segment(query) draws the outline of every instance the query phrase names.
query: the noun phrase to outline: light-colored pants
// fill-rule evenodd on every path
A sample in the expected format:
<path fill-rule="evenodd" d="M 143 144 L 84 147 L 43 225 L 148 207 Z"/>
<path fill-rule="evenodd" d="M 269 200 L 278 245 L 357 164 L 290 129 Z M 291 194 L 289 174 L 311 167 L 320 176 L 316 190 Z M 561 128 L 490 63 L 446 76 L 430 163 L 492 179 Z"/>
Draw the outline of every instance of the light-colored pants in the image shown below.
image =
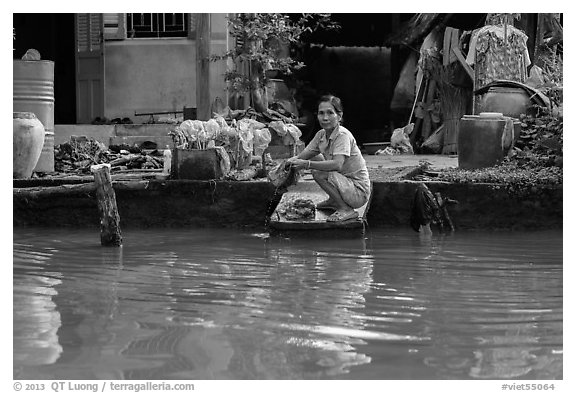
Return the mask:
<path fill-rule="evenodd" d="M 364 205 L 368 199 L 368 194 L 356 185 L 355 179 L 346 176 L 338 172 L 330 172 L 328 176 L 328 180 L 334 187 L 338 189 L 342 198 L 346 204 L 353 208 L 358 208 Z"/>

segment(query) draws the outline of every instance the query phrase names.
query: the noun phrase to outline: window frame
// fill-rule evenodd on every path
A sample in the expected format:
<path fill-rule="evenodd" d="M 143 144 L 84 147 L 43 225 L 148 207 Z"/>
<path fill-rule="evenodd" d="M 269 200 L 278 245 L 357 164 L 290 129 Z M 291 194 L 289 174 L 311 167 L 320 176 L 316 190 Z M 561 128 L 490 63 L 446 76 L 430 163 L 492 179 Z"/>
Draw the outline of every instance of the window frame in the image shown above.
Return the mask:
<path fill-rule="evenodd" d="M 183 13 L 185 30 L 181 35 L 176 36 L 154 37 L 131 37 L 128 28 L 128 13 L 104 13 L 104 39 L 108 41 L 113 40 L 145 40 L 156 39 L 160 40 L 165 39 L 195 39 L 196 35 L 196 19 L 195 14 L 189 13 Z M 155 15 L 159 15 L 159 13 L 155 13 Z"/>

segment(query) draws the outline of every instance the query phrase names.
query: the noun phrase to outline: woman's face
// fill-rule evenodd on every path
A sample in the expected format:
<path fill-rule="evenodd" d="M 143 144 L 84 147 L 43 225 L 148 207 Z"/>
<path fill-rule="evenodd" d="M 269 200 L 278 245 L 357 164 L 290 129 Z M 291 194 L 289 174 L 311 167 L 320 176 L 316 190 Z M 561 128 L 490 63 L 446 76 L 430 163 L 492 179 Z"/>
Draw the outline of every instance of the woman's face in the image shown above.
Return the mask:
<path fill-rule="evenodd" d="M 318 120 L 320 125 L 323 129 L 328 131 L 332 130 L 340 123 L 341 117 L 336 111 L 334 107 L 331 103 L 327 102 L 320 102 L 318 109 Z"/>

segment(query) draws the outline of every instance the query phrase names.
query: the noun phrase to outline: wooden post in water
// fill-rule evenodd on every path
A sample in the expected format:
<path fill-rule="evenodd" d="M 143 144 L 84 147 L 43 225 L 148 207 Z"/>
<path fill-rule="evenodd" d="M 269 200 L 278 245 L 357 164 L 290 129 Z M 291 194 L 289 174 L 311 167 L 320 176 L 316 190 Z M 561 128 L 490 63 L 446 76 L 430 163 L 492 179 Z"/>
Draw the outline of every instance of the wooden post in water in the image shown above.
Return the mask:
<path fill-rule="evenodd" d="M 119 222 L 120 218 L 117 208 L 115 194 L 112 184 L 110 172 L 110 164 L 99 164 L 91 166 L 91 171 L 94 175 L 94 179 L 96 187 L 96 194 L 99 212 L 100 212 L 101 236 L 101 245 L 106 246 L 121 246 L 122 240 Z"/>

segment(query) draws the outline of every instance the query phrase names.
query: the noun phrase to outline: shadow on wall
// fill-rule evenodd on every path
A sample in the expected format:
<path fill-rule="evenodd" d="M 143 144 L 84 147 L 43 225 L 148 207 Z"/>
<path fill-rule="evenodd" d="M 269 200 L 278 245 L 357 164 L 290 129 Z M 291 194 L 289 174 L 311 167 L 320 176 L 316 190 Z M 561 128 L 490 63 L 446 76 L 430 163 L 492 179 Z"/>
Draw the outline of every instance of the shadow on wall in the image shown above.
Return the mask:
<path fill-rule="evenodd" d="M 359 143 L 384 140 L 389 140 L 389 113 L 389 109 L 393 86 L 391 86 L 391 63 L 390 48 L 376 47 L 328 47 L 312 46 L 308 52 L 305 60 L 308 79 L 319 95 L 327 93 L 331 93 L 341 98 L 344 106 L 344 124 L 355 136 Z"/>

